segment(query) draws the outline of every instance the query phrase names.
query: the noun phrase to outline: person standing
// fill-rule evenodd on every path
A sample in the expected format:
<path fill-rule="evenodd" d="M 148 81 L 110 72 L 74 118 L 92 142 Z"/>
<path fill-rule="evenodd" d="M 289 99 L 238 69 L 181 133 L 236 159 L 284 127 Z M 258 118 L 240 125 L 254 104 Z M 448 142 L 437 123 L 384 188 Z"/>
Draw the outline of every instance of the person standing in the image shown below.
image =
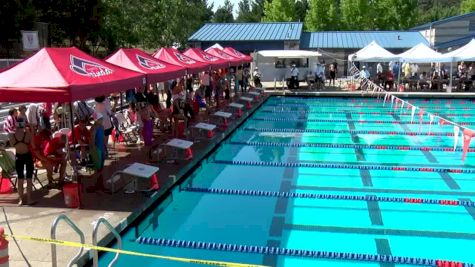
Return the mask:
<path fill-rule="evenodd" d="M 105 161 L 106 155 L 104 145 L 105 133 L 103 120 L 104 120 L 102 113 L 96 112 L 92 115 L 94 122 L 90 130 L 90 145 L 89 143 L 90 150 L 90 154 L 94 164 L 94 168 L 97 176 L 96 185 L 87 189 L 88 192 L 104 191 L 103 179 L 103 175 L 102 173 Z"/>
<path fill-rule="evenodd" d="M 39 119 L 38 108 L 38 104 L 31 103 L 30 105 L 29 103 L 27 110 L 26 109 L 26 114 L 27 120 L 29 125 L 32 130 L 32 133 L 35 133 L 38 128 Z"/>
<path fill-rule="evenodd" d="M 256 66 L 253 73 L 253 78 L 254 86 L 257 87 L 262 87 L 261 80 L 262 75 L 261 72 L 260 72 L 258 67 Z"/>
<path fill-rule="evenodd" d="M 237 92 L 238 92 L 240 88 L 242 92 L 243 82 L 243 71 L 242 66 L 239 66 L 237 69 L 235 77 L 236 82 L 235 85 L 235 93 L 237 96 Z"/>
<path fill-rule="evenodd" d="M 32 143 L 32 135 L 30 131 L 26 126 L 26 122 L 23 117 L 17 118 L 15 132 L 10 134 L 10 144 L 14 146 L 16 153 L 15 162 L 15 166 L 18 178 L 18 183 L 19 205 L 23 205 L 25 203 L 24 194 L 24 183 L 25 177 L 27 182 L 26 195 L 26 205 L 33 205 L 36 203 L 32 201 L 31 195 L 32 187 L 32 180 L 34 168 L 33 158 L 32 154 L 30 150 Z M 25 175 L 25 170 L 26 172 L 26 178 Z"/>
<path fill-rule="evenodd" d="M 333 81 L 333 85 L 334 87 L 335 85 L 336 76 L 337 70 L 337 64 L 338 63 L 334 62 L 330 64 L 329 68 L 330 78 L 329 85 L 331 85 Z"/>
<path fill-rule="evenodd" d="M 292 88 L 299 89 L 299 71 L 295 64 L 292 64 L 292 66 L 290 70 L 291 82 L 291 84 L 290 84 Z"/>
<path fill-rule="evenodd" d="M 14 133 L 15 133 L 16 129 L 16 125 L 18 112 L 17 109 L 13 108 L 9 110 L 8 115 L 5 119 L 3 128 L 5 132 L 9 134 Z"/>
<path fill-rule="evenodd" d="M 103 123 L 104 133 L 105 138 L 103 138 L 103 140 L 104 144 L 103 144 L 106 157 L 108 156 L 108 145 L 109 137 L 112 133 L 113 126 L 111 120 L 112 113 L 112 109 L 110 101 L 105 96 L 95 97 L 95 112 L 102 114 L 102 118 L 101 122 Z"/>
<path fill-rule="evenodd" d="M 249 69 L 246 66 L 243 71 L 243 77 L 242 83 L 243 81 L 243 86 L 241 88 L 241 92 L 244 93 L 246 92 L 249 85 L 250 73 Z"/>

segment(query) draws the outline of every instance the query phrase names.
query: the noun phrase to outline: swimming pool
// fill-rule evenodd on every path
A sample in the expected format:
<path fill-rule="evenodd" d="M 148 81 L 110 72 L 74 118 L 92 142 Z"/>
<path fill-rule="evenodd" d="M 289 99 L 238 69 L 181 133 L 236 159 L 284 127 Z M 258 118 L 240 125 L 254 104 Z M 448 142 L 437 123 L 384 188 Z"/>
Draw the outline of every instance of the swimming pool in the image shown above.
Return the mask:
<path fill-rule="evenodd" d="M 422 259 L 438 259 L 475 264 L 475 206 L 471 206 L 475 196 L 475 155 L 470 153 L 465 162 L 461 161 L 461 144 L 453 153 L 453 130 L 451 126 L 424 123 L 420 125 L 418 115 L 411 124 L 411 110 L 402 109 L 392 110 L 390 103 L 384 104 L 368 98 L 329 98 L 271 97 L 237 130 L 178 188 L 146 217 L 123 234 L 124 249 L 162 255 L 274 266 L 400 266 L 394 262 L 423 263 Z M 462 123 L 475 124 L 473 102 L 466 100 L 434 100 L 412 99 L 410 102 L 443 117 Z M 131 266 L 138 263 L 142 266 L 196 266 L 191 264 L 121 255 L 117 266 Z M 109 262 L 112 255 L 106 254 L 101 257 L 101 263 Z M 370 258 L 376 261 L 360 261 L 353 258 Z M 377 255 L 388 262 L 382 263 L 375 260 Z M 381 255 L 399 256 L 403 258 L 385 258 Z"/>

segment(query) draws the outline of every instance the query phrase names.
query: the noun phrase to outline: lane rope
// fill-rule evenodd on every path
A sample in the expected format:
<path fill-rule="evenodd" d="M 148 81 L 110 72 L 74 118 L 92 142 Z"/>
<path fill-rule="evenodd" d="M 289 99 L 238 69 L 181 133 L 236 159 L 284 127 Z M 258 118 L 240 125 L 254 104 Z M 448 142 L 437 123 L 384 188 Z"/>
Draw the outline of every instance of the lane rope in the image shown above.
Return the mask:
<path fill-rule="evenodd" d="M 221 251 L 259 254 L 281 256 L 286 256 L 327 259 L 355 261 L 404 264 L 413 265 L 432 266 L 443 267 L 447 266 L 452 267 L 475 267 L 473 263 L 465 263 L 453 261 L 439 260 L 425 258 L 407 257 L 387 255 L 356 253 L 312 250 L 294 249 L 265 246 L 242 245 L 225 243 L 209 242 L 193 241 L 145 237 L 140 237 L 135 241 L 140 244 L 159 246 L 197 249 Z"/>
<path fill-rule="evenodd" d="M 61 240 L 28 236 L 20 235 L 9 235 L 5 234 L 4 237 L 7 239 L 12 240 L 15 238 L 20 240 L 33 241 L 44 243 L 53 244 L 63 246 L 88 249 L 106 252 L 117 253 L 134 256 L 152 258 L 180 262 L 196 264 L 229 267 L 266 267 L 262 265 L 247 264 L 228 262 L 197 259 L 158 255 L 138 252 L 126 250 L 122 250 L 111 248 L 91 245 L 89 244 L 84 244 L 77 242 Z"/>
<path fill-rule="evenodd" d="M 475 173 L 475 169 L 455 168 L 426 167 L 412 167 L 396 166 L 374 165 L 345 164 L 341 163 L 311 163 L 297 162 L 293 163 L 287 162 L 273 162 L 251 161 L 229 160 L 215 160 L 214 162 L 219 164 L 238 165 L 256 166 L 279 167 L 308 168 L 329 168 L 348 169 L 371 170 L 403 171 L 431 172 L 446 173 Z"/>
<path fill-rule="evenodd" d="M 385 131 L 363 130 L 337 130 L 315 129 L 305 129 L 283 128 L 265 128 L 247 127 L 243 130 L 250 131 L 266 132 L 287 133 L 331 133 L 329 134 L 338 133 L 360 134 L 381 135 L 399 135 L 422 136 L 454 136 L 454 132 L 432 132 L 428 133 L 424 132 L 415 132 L 393 131 Z"/>
<path fill-rule="evenodd" d="M 185 187 L 180 189 L 182 191 L 213 194 L 227 195 L 250 196 L 286 198 L 296 198 L 313 199 L 336 200 L 368 201 L 401 203 L 416 204 L 425 204 L 470 207 L 475 207 L 475 202 L 471 201 L 464 201 L 444 199 L 413 198 L 411 197 L 388 197 L 373 195 L 352 195 L 330 194 L 303 193 L 274 191 L 252 190 L 231 189 L 213 188 L 189 187 Z"/>
<path fill-rule="evenodd" d="M 289 122 L 320 122 L 343 123 L 347 123 L 349 122 L 365 124 L 365 123 L 386 124 L 412 124 L 417 125 L 422 124 L 426 125 L 433 124 L 428 121 L 417 122 L 417 121 L 396 121 L 374 120 L 358 120 L 336 119 L 316 119 L 294 118 L 278 118 L 252 117 L 251 120 L 266 121 Z M 458 125 L 475 125 L 475 122 L 462 122 Z"/>
<path fill-rule="evenodd" d="M 386 150 L 394 150 L 417 151 L 443 151 L 447 152 L 450 151 L 454 151 L 453 147 L 441 147 L 419 146 L 408 146 L 386 145 L 379 145 L 357 144 L 337 144 L 315 143 L 292 143 L 270 142 L 259 142 L 251 141 L 245 142 L 231 141 L 230 144 L 236 145 L 259 146 L 287 147 L 305 147 L 328 148 L 334 148 L 363 149 Z M 456 148 L 455 151 L 462 152 L 464 148 Z M 475 148 L 469 148 L 468 151 L 471 152 L 475 152 Z"/>
<path fill-rule="evenodd" d="M 303 114 L 339 114 L 343 112 L 351 112 L 351 114 L 362 115 L 401 115 L 401 112 L 395 112 L 390 111 L 384 112 L 353 112 L 349 110 L 345 110 L 325 111 L 321 111 L 293 110 L 287 109 L 289 110 L 273 110 L 263 109 L 265 110 L 261 110 L 258 112 L 267 113 L 275 113 L 279 114 L 282 113 Z M 434 113 L 434 115 L 439 116 L 459 116 L 468 117 L 473 116 L 473 114 L 463 113 L 459 114 L 453 113 L 442 114 Z M 409 112 L 402 112 L 404 114 L 408 115 Z"/>

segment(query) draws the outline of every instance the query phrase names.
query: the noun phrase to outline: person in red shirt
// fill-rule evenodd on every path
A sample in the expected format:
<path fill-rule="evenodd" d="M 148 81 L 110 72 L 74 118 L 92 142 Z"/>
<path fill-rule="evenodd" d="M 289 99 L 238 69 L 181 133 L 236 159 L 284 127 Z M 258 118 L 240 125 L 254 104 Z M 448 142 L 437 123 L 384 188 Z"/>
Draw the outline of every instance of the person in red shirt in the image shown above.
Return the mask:
<path fill-rule="evenodd" d="M 65 152 L 67 137 L 66 135 L 60 135 L 53 138 L 47 142 L 43 152 L 46 157 L 47 157 L 49 162 L 54 166 L 59 166 L 59 181 L 61 182 L 64 180 L 67 160 L 66 159 L 66 150 Z"/>
<path fill-rule="evenodd" d="M 38 132 L 38 134 L 34 136 L 32 149 L 34 157 L 35 157 L 36 161 L 35 163 L 36 167 L 46 170 L 48 182 L 48 187 L 53 187 L 53 168 L 54 166 L 52 162 L 48 159 L 44 153 L 44 150 L 47 144 L 51 139 L 51 132 L 47 129 L 43 129 L 42 131 Z"/>
<path fill-rule="evenodd" d="M 70 133 L 68 137 L 70 145 L 74 144 L 78 144 L 78 145 L 80 149 L 80 159 L 82 163 L 85 163 L 87 155 L 87 151 L 90 141 L 90 133 L 86 126 L 88 122 L 84 120 L 80 120 L 78 125 L 76 125 Z"/>

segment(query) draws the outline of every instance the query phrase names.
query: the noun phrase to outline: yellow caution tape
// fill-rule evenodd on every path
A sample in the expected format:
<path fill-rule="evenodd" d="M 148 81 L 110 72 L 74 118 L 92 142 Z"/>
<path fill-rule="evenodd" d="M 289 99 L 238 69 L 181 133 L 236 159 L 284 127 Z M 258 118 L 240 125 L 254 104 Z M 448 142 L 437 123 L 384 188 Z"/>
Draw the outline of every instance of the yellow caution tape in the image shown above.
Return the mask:
<path fill-rule="evenodd" d="M 54 239 L 34 237 L 29 236 L 17 235 L 9 235 L 5 234 L 5 239 L 11 239 L 15 238 L 21 240 L 26 240 L 52 244 L 63 246 L 82 248 L 90 249 L 99 251 L 117 253 L 128 255 L 160 259 L 181 262 L 197 264 L 228 267 L 267 267 L 263 265 L 247 264 L 229 262 L 205 260 L 197 259 L 166 256 L 144 253 L 132 251 L 111 248 L 91 245 L 89 244 L 84 244 L 77 242 L 67 241 Z"/>

